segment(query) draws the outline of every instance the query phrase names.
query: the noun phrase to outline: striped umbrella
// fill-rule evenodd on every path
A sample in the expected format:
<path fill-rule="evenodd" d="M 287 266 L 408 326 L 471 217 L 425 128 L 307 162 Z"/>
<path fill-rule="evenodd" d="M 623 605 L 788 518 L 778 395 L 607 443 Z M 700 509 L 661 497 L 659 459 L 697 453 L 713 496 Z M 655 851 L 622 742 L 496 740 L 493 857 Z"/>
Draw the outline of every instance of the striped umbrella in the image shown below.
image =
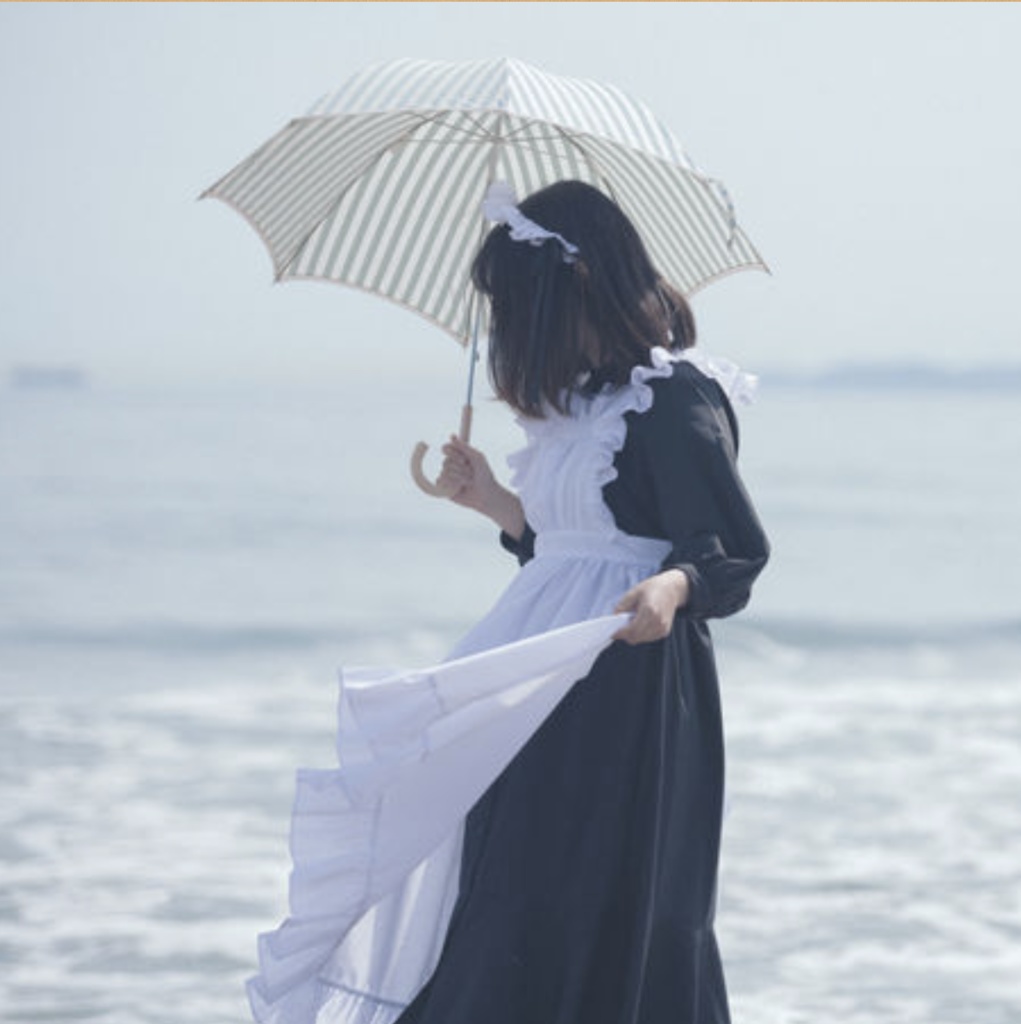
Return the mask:
<path fill-rule="evenodd" d="M 522 197 L 559 179 L 587 181 L 612 197 L 635 223 L 662 275 L 686 295 L 730 271 L 765 265 L 737 224 L 725 189 L 694 166 L 672 134 L 643 106 L 609 85 L 551 75 L 512 58 L 462 63 L 401 60 L 365 69 L 286 126 L 203 194 L 226 201 L 247 219 L 264 240 L 273 261 L 276 279 L 324 279 L 375 293 L 421 314 L 463 343 L 478 337 L 483 315 L 469 281 L 470 264 L 488 228 L 479 208 L 489 183 L 504 180 Z"/>

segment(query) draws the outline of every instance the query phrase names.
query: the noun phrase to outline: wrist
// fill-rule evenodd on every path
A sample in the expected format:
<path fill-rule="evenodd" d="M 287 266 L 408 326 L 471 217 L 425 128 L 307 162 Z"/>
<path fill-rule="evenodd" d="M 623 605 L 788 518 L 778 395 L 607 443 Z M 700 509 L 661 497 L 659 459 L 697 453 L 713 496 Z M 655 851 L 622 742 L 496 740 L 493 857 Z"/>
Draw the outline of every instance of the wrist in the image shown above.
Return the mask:
<path fill-rule="evenodd" d="M 684 570 L 676 567 L 672 567 L 660 573 L 671 586 L 675 601 L 675 608 L 679 609 L 685 606 L 689 599 L 691 586 L 689 577 Z"/>
<path fill-rule="evenodd" d="M 519 498 L 512 491 L 500 486 L 492 501 L 484 512 L 501 530 L 516 540 L 522 537 L 525 527 L 525 516 Z"/>

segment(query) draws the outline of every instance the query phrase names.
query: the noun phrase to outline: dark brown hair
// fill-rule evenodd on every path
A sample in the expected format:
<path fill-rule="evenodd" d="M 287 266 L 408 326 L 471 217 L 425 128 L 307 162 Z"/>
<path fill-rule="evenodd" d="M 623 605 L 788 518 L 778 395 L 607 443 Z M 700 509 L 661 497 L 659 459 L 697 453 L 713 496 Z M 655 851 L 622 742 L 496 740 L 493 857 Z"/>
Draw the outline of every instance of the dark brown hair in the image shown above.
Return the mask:
<path fill-rule="evenodd" d="M 579 247 L 576 261 L 566 262 L 561 244 L 552 238 L 539 245 L 511 240 L 507 226 L 499 225 L 488 234 L 472 266 L 472 283 L 490 302 L 489 373 L 496 395 L 525 416 L 541 417 L 548 406 L 563 413 L 579 375 L 591 369 L 600 383 L 625 384 L 634 365 L 648 365 L 650 349 L 656 346 L 688 348 L 696 341 L 694 318 L 684 297 L 657 273 L 633 224 L 616 203 L 595 188 L 580 181 L 561 181 L 537 192 L 520 203 L 522 214 Z"/>

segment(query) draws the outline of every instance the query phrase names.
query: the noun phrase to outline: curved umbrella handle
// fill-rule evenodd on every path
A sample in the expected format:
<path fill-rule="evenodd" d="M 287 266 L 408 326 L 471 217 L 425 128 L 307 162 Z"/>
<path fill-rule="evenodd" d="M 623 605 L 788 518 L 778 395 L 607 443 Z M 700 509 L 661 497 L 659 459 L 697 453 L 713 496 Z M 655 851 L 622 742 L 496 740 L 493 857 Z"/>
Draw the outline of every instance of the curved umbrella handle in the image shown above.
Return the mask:
<path fill-rule="evenodd" d="M 423 468 L 423 462 L 429 446 L 424 442 L 418 442 L 413 451 L 410 463 L 412 476 L 417 486 L 424 492 L 434 497 L 448 497 L 452 492 L 449 487 L 439 486 L 426 477 Z M 465 405 L 462 409 L 459 438 L 467 444 L 470 439 L 472 416 L 472 405 Z"/>

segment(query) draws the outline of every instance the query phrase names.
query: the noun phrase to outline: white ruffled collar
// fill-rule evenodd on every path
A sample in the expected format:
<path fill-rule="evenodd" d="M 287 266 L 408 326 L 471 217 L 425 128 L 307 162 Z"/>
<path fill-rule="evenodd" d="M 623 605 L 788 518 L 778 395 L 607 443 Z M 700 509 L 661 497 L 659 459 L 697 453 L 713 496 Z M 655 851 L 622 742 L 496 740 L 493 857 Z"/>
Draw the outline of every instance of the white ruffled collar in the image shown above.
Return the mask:
<path fill-rule="evenodd" d="M 758 384 L 758 377 L 740 369 L 737 364 L 723 357 L 713 356 L 695 347 L 672 350 L 662 346 L 650 348 L 649 365 L 639 364 L 632 368 L 628 384 L 620 386 L 607 383 L 599 390 L 586 394 L 582 389 L 590 378 L 590 374 L 582 374 L 566 403 L 570 411 L 565 415 L 549 407 L 543 417 L 518 416 L 517 420 L 530 436 L 544 432 L 544 425 L 561 427 L 572 422 L 583 424 L 609 414 L 621 415 L 622 409 L 644 411 L 651 405 L 652 395 L 647 383 L 651 379 L 671 376 L 676 365 L 682 362 L 690 363 L 706 376 L 716 381 L 732 403 L 750 404 L 754 399 Z"/>

